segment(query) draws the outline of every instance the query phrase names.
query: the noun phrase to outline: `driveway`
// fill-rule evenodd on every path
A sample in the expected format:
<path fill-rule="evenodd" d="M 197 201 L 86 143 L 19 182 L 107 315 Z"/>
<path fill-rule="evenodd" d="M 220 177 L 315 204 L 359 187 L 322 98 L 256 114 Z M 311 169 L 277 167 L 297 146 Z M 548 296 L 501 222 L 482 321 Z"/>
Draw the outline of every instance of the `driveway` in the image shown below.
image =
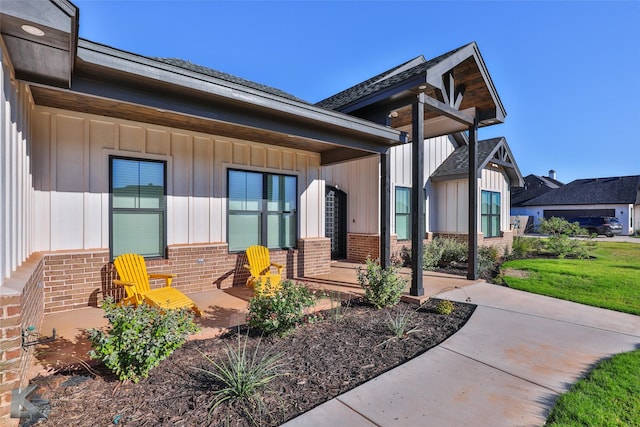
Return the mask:
<path fill-rule="evenodd" d="M 544 423 L 555 400 L 599 361 L 612 355 L 640 348 L 640 317 L 592 307 L 484 283 L 480 283 L 441 294 L 445 298 L 463 302 L 468 296 L 478 307 L 468 323 L 454 336 L 422 355 L 344 394 L 285 424 L 289 427 L 345 425 L 354 426 L 540 426 Z"/>

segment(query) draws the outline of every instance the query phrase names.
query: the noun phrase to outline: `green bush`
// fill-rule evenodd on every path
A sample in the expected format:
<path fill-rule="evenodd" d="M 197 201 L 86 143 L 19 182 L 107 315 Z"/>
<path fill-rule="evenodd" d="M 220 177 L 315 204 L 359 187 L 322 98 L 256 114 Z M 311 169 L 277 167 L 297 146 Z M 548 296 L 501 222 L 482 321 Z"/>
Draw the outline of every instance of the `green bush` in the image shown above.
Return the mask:
<path fill-rule="evenodd" d="M 494 270 L 498 263 L 499 257 L 498 248 L 491 246 L 479 246 L 478 249 L 478 274 L 482 276 L 487 274 Z"/>
<path fill-rule="evenodd" d="M 445 315 L 450 315 L 454 310 L 454 305 L 451 301 L 444 299 L 438 302 L 435 309 L 438 314 Z"/>
<path fill-rule="evenodd" d="M 389 266 L 383 269 L 379 264 L 367 257 L 366 264 L 366 268 L 358 267 L 357 272 L 357 279 L 360 286 L 364 289 L 365 293 L 366 299 L 378 309 L 397 305 L 400 300 L 403 290 L 408 282 L 397 274 L 397 268 L 393 266 Z"/>
<path fill-rule="evenodd" d="M 437 237 L 424 246 L 423 257 L 423 270 L 434 270 L 439 267 L 447 267 L 457 263 L 466 263 L 468 259 L 468 248 L 467 244 L 452 238 L 444 237 Z"/>
<path fill-rule="evenodd" d="M 591 242 L 587 242 L 570 238 L 570 236 L 588 234 L 585 230 L 581 228 L 577 222 L 571 223 L 561 218 L 553 217 L 548 219 L 542 219 L 539 226 L 540 230 L 544 233 L 550 236 L 544 240 L 544 246 L 543 250 L 550 254 L 562 259 L 568 256 L 578 258 L 588 258 L 592 247 Z"/>
<path fill-rule="evenodd" d="M 268 334 L 276 333 L 281 336 L 285 335 L 295 328 L 299 324 L 304 320 L 304 309 L 313 306 L 316 299 L 314 294 L 302 284 L 297 284 L 289 280 L 281 282 L 281 287 L 275 294 L 271 295 L 259 294 L 250 299 L 249 304 L 248 322 L 250 326 L 255 327 Z"/>
<path fill-rule="evenodd" d="M 440 245 L 442 249 L 442 254 L 439 263 L 439 267 L 446 267 L 456 263 L 466 263 L 468 259 L 468 245 L 453 238 L 439 238 L 435 239 Z"/>
<path fill-rule="evenodd" d="M 508 259 L 520 259 L 527 258 L 531 253 L 535 251 L 535 245 L 534 240 L 538 241 L 541 239 L 536 239 L 528 237 L 515 236 L 513 240 L 510 256 L 509 254 Z"/>
<path fill-rule="evenodd" d="M 118 376 L 121 381 L 130 380 L 137 382 L 142 378 L 147 377 L 150 370 L 157 365 L 185 342 L 189 334 L 196 332 L 198 328 L 194 321 L 192 311 L 185 309 L 163 311 L 159 308 L 143 304 L 136 307 L 129 305 L 116 305 L 111 298 L 103 303 L 105 317 L 109 320 L 110 328 L 107 332 L 99 329 L 89 329 L 89 338 L 94 349 L 89 352 L 91 359 L 99 359 Z"/>

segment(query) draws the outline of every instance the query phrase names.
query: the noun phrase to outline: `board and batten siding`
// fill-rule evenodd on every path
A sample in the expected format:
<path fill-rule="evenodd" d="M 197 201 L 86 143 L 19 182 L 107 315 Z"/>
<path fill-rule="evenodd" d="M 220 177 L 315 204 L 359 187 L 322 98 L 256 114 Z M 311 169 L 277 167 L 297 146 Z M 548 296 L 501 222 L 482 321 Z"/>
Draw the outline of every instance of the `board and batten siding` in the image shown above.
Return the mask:
<path fill-rule="evenodd" d="M 34 176 L 38 217 L 36 224 L 36 251 L 109 248 L 109 155 L 167 161 L 167 243 L 171 245 L 226 242 L 227 172 L 229 168 L 294 175 L 298 177 L 299 217 L 298 238 L 324 237 L 324 188 L 319 178 L 320 158 L 316 153 L 283 149 L 262 144 L 171 128 L 45 107 L 36 107 L 34 118 Z"/>
<path fill-rule="evenodd" d="M 380 194 L 380 161 L 379 156 L 373 155 L 366 158 L 329 166 L 322 167 L 322 175 L 327 185 L 336 186 L 347 193 L 348 215 L 348 233 L 378 234 L 380 226 L 379 222 Z M 390 200 L 391 208 L 391 231 L 395 235 L 395 186 L 412 188 L 412 144 L 405 144 L 390 148 L 391 168 L 390 172 L 391 190 Z M 429 225 L 429 201 L 431 197 L 431 185 L 428 178 L 447 157 L 457 148 L 448 136 L 442 136 L 425 140 L 424 171 L 424 182 L 423 186 L 426 190 L 427 203 L 425 213 Z"/>
<path fill-rule="evenodd" d="M 458 179 L 456 180 L 439 181 L 433 184 L 435 199 L 431 206 L 433 220 L 432 224 L 434 232 L 445 233 L 468 233 L 468 179 Z M 503 171 L 485 168 L 481 172 L 481 176 L 478 180 L 478 224 L 481 224 L 481 194 L 482 190 L 497 192 L 501 194 L 501 211 L 500 224 L 502 232 L 510 230 L 510 185 Z"/>
<path fill-rule="evenodd" d="M 34 251 L 34 237 L 33 228 L 35 207 L 34 206 L 34 192 L 31 172 L 33 168 L 30 140 L 31 131 L 30 122 L 33 111 L 33 102 L 28 86 L 15 80 L 14 71 L 3 44 L 0 39 L 0 200 L 0 288 L 5 281 Z"/>
<path fill-rule="evenodd" d="M 373 155 L 368 157 L 339 164 L 322 167 L 322 177 L 326 185 L 337 187 L 347 194 L 347 232 L 352 233 L 375 234 L 379 232 L 379 206 L 380 172 L 380 160 L 378 155 Z"/>

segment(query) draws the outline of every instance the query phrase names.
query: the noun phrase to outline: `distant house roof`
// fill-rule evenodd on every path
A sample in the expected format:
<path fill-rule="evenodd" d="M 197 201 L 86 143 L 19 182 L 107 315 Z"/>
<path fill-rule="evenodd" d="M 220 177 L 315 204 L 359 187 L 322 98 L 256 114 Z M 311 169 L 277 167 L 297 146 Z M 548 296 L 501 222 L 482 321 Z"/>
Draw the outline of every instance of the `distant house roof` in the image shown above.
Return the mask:
<path fill-rule="evenodd" d="M 191 71 L 237 84 L 268 93 L 270 94 L 308 104 L 308 102 L 301 99 L 279 89 L 248 80 L 226 73 L 219 71 L 184 60 L 176 58 L 165 58 L 155 57 L 151 59 L 182 68 Z"/>
<path fill-rule="evenodd" d="M 573 205 L 627 204 L 640 204 L 640 175 L 629 176 L 583 179 L 576 180 L 558 188 L 548 192 L 521 204 L 525 206 Z"/>
<path fill-rule="evenodd" d="M 524 187 L 512 191 L 511 196 L 511 206 L 516 207 L 521 206 L 525 202 L 541 195 L 553 189 L 557 189 L 565 184 L 555 179 L 549 177 L 530 174 L 524 178 Z"/>
<path fill-rule="evenodd" d="M 499 137 L 490 139 L 479 141 L 477 146 L 478 160 L 478 170 L 485 168 L 491 163 L 497 167 L 503 169 L 510 179 L 512 187 L 521 187 L 524 183 L 523 178 L 504 137 Z M 469 146 L 465 145 L 456 149 L 434 172 L 431 176 L 432 181 L 437 181 L 468 178 L 469 164 Z"/>

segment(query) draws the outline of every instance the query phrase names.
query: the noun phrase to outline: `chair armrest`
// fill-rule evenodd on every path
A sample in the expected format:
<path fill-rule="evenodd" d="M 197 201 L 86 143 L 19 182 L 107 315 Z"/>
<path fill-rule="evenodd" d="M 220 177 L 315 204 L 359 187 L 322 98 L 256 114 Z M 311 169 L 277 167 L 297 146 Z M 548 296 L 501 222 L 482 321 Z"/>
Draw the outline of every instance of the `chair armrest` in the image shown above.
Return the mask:
<path fill-rule="evenodd" d="M 244 264 L 243 267 L 248 270 L 250 271 L 251 269 L 249 265 L 248 264 Z"/>
<path fill-rule="evenodd" d="M 166 283 L 165 284 L 166 287 L 170 287 L 172 280 L 177 276 L 174 274 L 162 274 L 158 273 L 156 274 L 150 274 L 147 276 L 151 279 L 164 279 Z"/>
<path fill-rule="evenodd" d="M 116 279 L 112 280 L 113 284 L 122 286 L 127 287 L 135 287 L 136 283 L 134 282 L 128 282 Z"/>
<path fill-rule="evenodd" d="M 284 267 L 283 265 L 275 263 L 272 262 L 271 265 L 272 266 L 276 267 L 278 271 L 278 274 L 282 274 L 282 271 Z"/>

